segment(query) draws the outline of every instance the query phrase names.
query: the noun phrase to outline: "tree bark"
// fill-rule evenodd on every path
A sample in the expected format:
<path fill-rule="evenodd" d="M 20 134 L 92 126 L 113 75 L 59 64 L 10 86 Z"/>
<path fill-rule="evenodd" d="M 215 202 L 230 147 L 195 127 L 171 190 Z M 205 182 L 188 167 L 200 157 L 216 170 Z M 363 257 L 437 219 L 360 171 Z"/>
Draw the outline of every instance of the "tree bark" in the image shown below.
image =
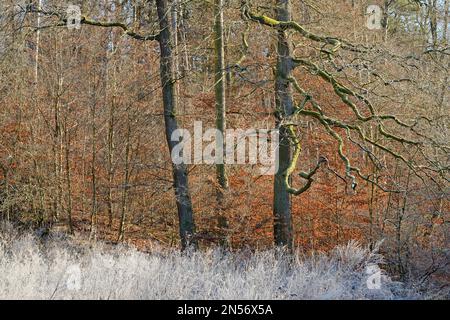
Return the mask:
<path fill-rule="evenodd" d="M 448 31 L 448 26 L 449 8 L 449 4 L 448 0 L 445 0 L 444 4 L 444 8 L 443 27 L 443 32 L 442 30 L 443 38 L 443 46 L 447 45 L 448 41 L 447 37 Z"/>
<path fill-rule="evenodd" d="M 40 30 L 41 20 L 41 16 L 39 13 L 37 16 L 37 24 L 36 39 L 35 58 L 35 84 L 37 87 L 38 79 L 39 61 L 40 41 Z M 42 6 L 42 0 L 38 0 L 38 10 L 40 10 Z"/>
<path fill-rule="evenodd" d="M 290 164 L 292 159 L 292 151 L 288 129 L 281 125 L 281 121 L 293 114 L 294 109 L 291 84 L 288 79 L 291 75 L 293 70 L 293 65 L 291 55 L 291 46 L 288 34 L 281 29 L 278 33 L 278 56 L 275 87 L 277 115 L 277 126 L 280 130 L 279 163 L 279 169 L 274 178 L 274 198 L 273 202 L 274 226 L 274 235 L 275 245 L 279 247 L 285 247 L 289 250 L 293 250 L 293 230 L 291 210 L 291 197 L 287 189 L 285 181 L 286 171 Z M 291 21 L 291 5 L 290 0 L 277 0 L 276 16 L 278 21 Z"/>
<path fill-rule="evenodd" d="M 71 182 L 70 159 L 70 148 L 71 144 L 70 137 L 70 133 L 68 127 L 68 120 L 67 109 L 64 115 L 64 123 L 63 121 L 64 129 L 65 151 L 65 169 L 67 194 L 66 195 L 67 207 L 68 229 L 70 234 L 74 233 L 72 214 L 72 186 Z"/>
<path fill-rule="evenodd" d="M 168 11 L 167 0 L 156 0 L 157 10 L 160 28 L 159 42 L 161 54 L 160 59 L 160 74 L 162 86 L 164 113 L 165 129 L 166 137 L 170 153 L 178 142 L 172 141 L 171 138 L 173 132 L 178 129 L 178 124 L 176 116 L 176 107 L 177 103 L 175 94 L 174 61 L 172 47 L 172 38 L 170 26 L 168 18 Z M 185 164 L 173 165 L 173 178 L 179 221 L 179 230 L 182 248 L 185 249 L 189 246 L 196 247 L 196 239 L 194 238 L 195 228 L 192 205 L 189 188 L 187 167 Z"/>
<path fill-rule="evenodd" d="M 437 0 L 433 0 L 429 2 L 429 22 L 431 37 L 431 45 L 433 50 L 437 49 L 438 45 L 438 36 L 437 15 L 437 10 L 438 12 L 437 4 Z"/>
<path fill-rule="evenodd" d="M 96 162 L 96 149 L 97 139 L 96 116 L 96 101 L 93 101 L 93 105 L 91 107 L 91 114 L 92 128 L 91 126 L 92 134 L 92 145 L 91 174 L 92 196 L 91 210 L 90 229 L 90 240 L 96 240 L 97 234 L 97 179 L 95 166 Z"/>
<path fill-rule="evenodd" d="M 225 69 L 224 27 L 223 0 L 214 0 L 214 32 L 215 54 L 216 58 L 215 63 L 215 98 L 216 120 L 216 128 L 221 134 L 222 138 L 216 136 L 216 152 L 220 152 L 222 161 L 216 164 L 216 175 L 220 188 L 217 192 L 217 200 L 219 216 L 218 217 L 218 226 L 222 233 L 220 243 L 222 247 L 228 247 L 228 241 L 227 232 L 228 222 L 223 213 L 224 191 L 228 189 L 229 185 L 224 161 L 225 139 L 224 139 L 226 127 L 226 92 Z"/>
<path fill-rule="evenodd" d="M 215 0 L 214 7 L 214 15 L 215 19 L 214 30 L 216 58 L 215 65 L 215 95 L 216 117 L 216 127 L 221 133 L 223 137 L 224 135 L 226 127 L 226 108 L 225 85 L 225 62 L 223 28 L 224 21 L 223 16 L 223 0 Z M 216 164 L 217 179 L 221 187 L 224 189 L 228 189 L 228 182 L 225 165 L 223 162 Z M 218 141 L 217 148 L 223 152 L 224 148 L 223 138 L 221 143 L 220 139 L 215 139 Z"/>
<path fill-rule="evenodd" d="M 108 224 L 111 229 L 112 227 L 114 215 L 113 200 L 113 192 L 114 170 L 114 149 L 115 114 L 115 97 L 113 96 L 110 104 L 108 126 L 108 137 L 107 141 L 108 147 L 108 165 L 107 169 L 108 173 L 108 189 L 107 200 L 108 220 Z"/>
<path fill-rule="evenodd" d="M 131 121 L 132 123 L 130 112 L 130 107 L 127 107 L 127 130 L 125 152 L 125 166 L 124 173 L 123 188 L 121 204 L 121 217 L 118 236 L 118 242 L 124 241 L 125 235 L 126 217 L 128 206 L 128 194 L 130 179 L 130 163 L 131 141 Z"/>

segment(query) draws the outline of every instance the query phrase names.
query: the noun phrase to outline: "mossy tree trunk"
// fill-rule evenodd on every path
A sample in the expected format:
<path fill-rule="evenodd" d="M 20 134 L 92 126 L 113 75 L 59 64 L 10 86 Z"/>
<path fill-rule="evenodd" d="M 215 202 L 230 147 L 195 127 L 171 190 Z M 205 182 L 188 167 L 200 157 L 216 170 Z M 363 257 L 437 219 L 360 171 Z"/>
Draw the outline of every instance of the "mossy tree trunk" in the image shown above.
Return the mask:
<path fill-rule="evenodd" d="M 287 189 L 285 179 L 287 170 L 292 160 L 292 148 L 290 138 L 289 128 L 282 126 L 280 122 L 294 113 L 294 108 L 291 85 L 289 80 L 293 70 L 293 65 L 291 55 L 291 46 L 289 37 L 286 31 L 278 30 L 278 57 L 276 73 L 276 81 L 275 85 L 277 126 L 280 130 L 279 163 L 279 169 L 274 178 L 274 196 L 273 203 L 274 225 L 274 237 L 275 245 L 279 247 L 285 247 L 289 250 L 293 250 L 293 230 L 291 208 L 291 196 Z M 277 0 L 276 16 L 278 21 L 291 21 L 291 5 L 290 0 Z"/>

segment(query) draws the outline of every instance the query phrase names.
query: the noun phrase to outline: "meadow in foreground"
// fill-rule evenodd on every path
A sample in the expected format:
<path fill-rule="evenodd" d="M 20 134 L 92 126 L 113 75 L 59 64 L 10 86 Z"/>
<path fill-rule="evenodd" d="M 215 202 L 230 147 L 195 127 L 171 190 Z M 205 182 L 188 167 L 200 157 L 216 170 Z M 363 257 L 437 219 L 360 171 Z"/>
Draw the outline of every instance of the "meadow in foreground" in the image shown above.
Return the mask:
<path fill-rule="evenodd" d="M 354 242 L 336 248 L 327 255 L 321 254 L 305 257 L 299 254 L 288 264 L 286 258 L 276 258 L 275 251 L 224 253 L 218 249 L 183 254 L 174 250 L 155 249 L 152 253 L 144 253 L 127 246 L 108 246 L 104 244 L 87 245 L 64 237 L 52 237 L 44 241 L 29 233 L 19 235 L 10 226 L 0 231 L 0 299 L 417 299 L 422 297 L 411 288 L 407 288 L 401 283 L 392 281 L 387 275 L 381 274 L 381 289 L 370 289 L 367 284 L 368 276 L 368 266 L 383 265 L 383 260 L 381 256 L 362 247 Z"/>

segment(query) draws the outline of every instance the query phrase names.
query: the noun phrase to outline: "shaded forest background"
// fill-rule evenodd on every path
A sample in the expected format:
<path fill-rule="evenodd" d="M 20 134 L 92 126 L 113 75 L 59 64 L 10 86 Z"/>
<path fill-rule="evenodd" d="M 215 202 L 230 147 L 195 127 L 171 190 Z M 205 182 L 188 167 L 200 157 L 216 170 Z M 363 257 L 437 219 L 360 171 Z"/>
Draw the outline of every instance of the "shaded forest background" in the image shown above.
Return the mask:
<path fill-rule="evenodd" d="M 121 222 L 125 226 L 122 241 L 131 242 L 144 251 L 155 242 L 168 247 L 179 246 L 178 224 L 171 171 L 172 165 L 164 134 L 159 61 L 160 48 L 157 42 L 136 40 L 126 36 L 120 28 L 100 28 L 84 25 L 78 31 L 54 26 L 54 17 L 21 14 L 17 7 L 20 1 L 2 0 L 0 6 L 0 218 L 25 226 L 46 227 L 68 232 L 69 219 L 75 233 L 113 242 L 117 241 Z M 336 151 L 337 144 L 317 122 L 305 117 L 298 121 L 302 150 L 299 161 L 301 167 L 313 167 L 321 155 L 326 157 L 332 170 L 319 170 L 309 191 L 291 199 L 295 246 L 305 252 L 328 251 L 353 239 L 372 245 L 382 240 L 381 252 L 386 256 L 389 270 L 404 280 L 413 275 L 426 281 L 432 276 L 448 283 L 449 255 L 449 179 L 437 183 L 432 176 L 419 177 L 399 160 L 378 150 L 363 151 L 355 145 L 346 144 L 346 152 L 356 165 L 382 184 L 404 190 L 400 192 L 386 192 L 363 180 L 354 191 L 340 176 L 345 176 L 343 164 Z M 293 19 L 312 32 L 342 38 L 357 44 L 380 49 L 366 56 L 347 61 L 337 57 L 335 67 L 345 69 L 345 80 L 374 102 L 379 110 L 409 119 L 423 114 L 433 119 L 432 141 L 425 154 L 439 158 L 448 170 L 448 147 L 449 135 L 448 74 L 448 1 L 292 1 Z M 219 208 L 216 197 L 219 186 L 214 165 L 189 165 L 190 188 L 200 246 L 220 245 L 226 239 L 231 248 L 267 248 L 273 246 L 273 176 L 260 176 L 255 166 L 228 166 L 229 187 Z M 276 32 L 265 26 L 246 21 L 241 16 L 241 1 L 224 1 L 227 120 L 228 128 L 274 128 L 274 67 L 276 63 Z M 205 1 L 172 1 L 171 21 L 176 27 L 178 118 L 180 127 L 192 129 L 194 121 L 202 121 L 204 128 L 215 125 L 213 5 Z M 159 29 L 154 1 L 74 1 L 87 16 L 101 20 L 125 21 L 129 27 L 152 35 Z M 351 111 L 321 78 L 300 69 L 295 71 L 296 80 L 332 115 L 351 117 Z M 381 30 L 368 30 L 365 10 L 368 4 L 378 4 L 388 11 Z M 293 35 L 296 55 L 321 61 L 321 56 L 311 48 L 319 45 Z M 404 143 L 394 147 L 409 160 L 419 156 Z M 273 12 L 271 1 L 254 1 L 253 6 L 269 15 Z M 59 1 L 44 1 L 43 7 L 64 9 Z M 375 129 L 370 132 L 372 140 L 385 142 Z M 368 152 L 381 161 L 379 167 L 369 160 Z M 245 34 L 248 48 L 241 42 Z"/>

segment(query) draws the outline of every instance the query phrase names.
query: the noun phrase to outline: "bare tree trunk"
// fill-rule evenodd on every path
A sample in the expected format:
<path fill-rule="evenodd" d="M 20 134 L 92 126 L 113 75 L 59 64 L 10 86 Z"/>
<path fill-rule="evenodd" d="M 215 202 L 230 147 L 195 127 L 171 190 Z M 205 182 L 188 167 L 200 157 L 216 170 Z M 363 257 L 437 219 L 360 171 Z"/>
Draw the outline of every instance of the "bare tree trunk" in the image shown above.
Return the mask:
<path fill-rule="evenodd" d="M 386 0 L 384 1 L 383 14 L 381 24 L 383 29 L 384 35 L 383 37 L 385 42 L 388 38 L 389 24 L 389 8 L 392 3 L 393 5 L 393 1 L 391 0 Z"/>
<path fill-rule="evenodd" d="M 74 231 L 73 227 L 72 214 L 72 191 L 71 182 L 70 159 L 70 134 L 68 129 L 67 116 L 67 112 L 64 117 L 64 127 L 65 149 L 65 158 L 66 188 L 67 188 L 66 192 L 67 196 L 66 195 L 67 202 L 66 207 L 67 205 L 68 229 L 72 235 Z"/>
<path fill-rule="evenodd" d="M 160 59 L 160 70 L 162 87 L 166 140 L 167 138 L 170 154 L 177 143 L 171 139 L 173 132 L 178 129 L 178 124 L 176 116 L 176 99 L 174 83 L 174 63 L 171 43 L 172 39 L 171 31 L 167 13 L 168 11 L 167 0 L 156 0 L 160 29 L 159 41 L 161 54 Z M 187 167 L 184 163 L 179 165 L 173 165 L 173 177 L 179 221 L 179 228 L 182 250 L 191 245 L 196 248 L 195 230 L 195 226 L 192 205 L 189 188 Z"/>
<path fill-rule="evenodd" d="M 5 197 L 3 201 L 7 202 L 6 205 L 6 221 L 8 221 L 9 222 L 11 218 L 11 207 L 9 203 L 8 204 L 9 198 L 9 164 L 7 164 L 2 171 L 3 171 L 4 180 L 5 188 Z M 4 219 L 5 219 L 4 215 L 3 218 Z"/>
<path fill-rule="evenodd" d="M 178 20 L 179 5 L 178 0 L 172 0 L 171 9 L 171 22 L 172 26 L 173 44 L 174 66 L 174 70 L 176 77 L 178 74 L 178 29 L 179 25 Z"/>
<path fill-rule="evenodd" d="M 215 19 L 214 30 L 214 38 L 216 55 L 215 70 L 215 83 L 216 127 L 223 137 L 226 129 L 226 108 L 225 85 L 225 66 L 224 47 L 223 26 L 224 22 L 223 17 L 223 0 L 215 0 L 214 7 L 214 15 Z M 216 164 L 217 179 L 221 187 L 224 189 L 228 189 L 228 182 L 225 165 L 222 160 L 222 163 Z M 222 155 L 224 148 L 224 139 L 216 139 L 217 143 L 217 150 L 222 150 Z"/>
<path fill-rule="evenodd" d="M 281 125 L 281 121 L 293 114 L 294 109 L 291 84 L 288 79 L 292 73 L 293 67 L 291 55 L 291 46 L 288 35 L 285 31 L 280 30 L 278 33 L 278 56 L 275 88 L 276 92 L 277 126 L 280 130 L 279 163 L 279 169 L 274 178 L 274 201 L 273 205 L 274 221 L 274 235 L 275 245 L 281 247 L 286 247 L 291 251 L 293 248 L 293 230 L 291 210 L 291 197 L 287 190 L 285 182 L 286 171 L 290 164 L 292 157 L 292 151 L 288 129 Z M 291 5 L 290 0 L 277 0 L 276 16 L 278 21 L 287 21 L 291 20 Z"/>
<path fill-rule="evenodd" d="M 95 167 L 96 159 L 96 143 L 97 139 L 96 134 L 97 136 L 96 127 L 96 102 L 94 101 L 91 107 L 92 135 L 92 148 L 91 177 L 92 190 L 91 209 L 90 234 L 90 239 L 95 240 L 97 236 L 97 180 Z"/>
<path fill-rule="evenodd" d="M 35 106 L 37 111 L 39 102 L 38 98 L 39 66 L 40 37 L 40 33 L 41 17 L 38 13 L 37 20 L 36 43 L 35 62 Z M 44 221 L 44 212 L 45 210 L 43 205 L 44 201 L 43 202 L 44 195 L 43 188 L 42 179 L 40 175 L 40 166 L 38 162 L 34 158 L 33 163 L 34 169 L 37 174 L 37 178 L 38 190 L 40 201 L 40 209 L 38 209 L 39 214 L 37 218 L 38 220 L 38 225 L 41 226 Z M 42 0 L 38 0 L 38 9 L 41 9 L 42 4 Z M 34 138 L 34 132 L 32 129 L 32 138 L 33 144 L 35 143 Z"/>
<path fill-rule="evenodd" d="M 178 103 L 179 92 L 180 94 L 180 88 L 179 81 L 177 80 L 180 76 L 179 71 L 179 52 L 178 29 L 178 17 L 179 5 L 178 0 L 172 0 L 171 9 L 171 19 L 172 27 L 173 45 L 172 44 L 173 51 L 173 62 L 174 68 L 175 88 L 175 94 L 177 98 L 176 100 Z"/>
<path fill-rule="evenodd" d="M 60 214 L 61 194 L 61 183 L 60 179 L 61 167 L 61 132 L 60 109 L 60 101 L 61 83 L 61 79 L 58 79 L 58 88 L 55 99 L 53 109 L 53 119 L 54 123 L 53 134 L 53 142 L 52 149 L 53 155 L 53 167 L 54 185 L 56 185 L 56 193 L 53 197 L 53 222 L 58 222 Z"/>
<path fill-rule="evenodd" d="M 81 155 L 81 159 L 82 163 L 81 167 L 82 175 L 81 173 L 82 189 L 82 199 L 80 204 L 81 208 L 81 216 L 82 218 L 85 213 L 87 213 L 87 199 L 88 181 L 86 177 L 87 173 L 87 141 L 88 137 L 87 132 L 84 134 L 83 141 L 83 145 Z"/>
<path fill-rule="evenodd" d="M 54 184 L 56 188 L 56 191 L 53 197 L 53 222 L 58 222 L 60 218 L 60 214 L 62 209 L 63 187 L 63 171 L 64 163 L 63 159 L 64 155 L 63 144 L 63 139 L 61 113 L 61 109 L 62 97 L 64 93 L 64 86 L 63 88 L 64 80 L 63 66 L 62 49 L 62 37 L 58 35 L 55 39 L 55 44 L 56 50 L 55 54 L 56 76 L 56 90 L 53 107 L 53 119 L 54 123 L 53 134 L 53 143 L 52 147 L 53 155 L 53 164 Z"/>
<path fill-rule="evenodd" d="M 39 58 L 40 42 L 40 31 L 41 17 L 40 13 L 38 13 L 37 18 L 37 23 L 36 40 L 35 59 L 35 83 L 37 86 L 38 80 Z M 38 0 L 38 10 L 40 10 L 42 6 L 42 0 Z"/>
<path fill-rule="evenodd" d="M 218 217 L 218 226 L 222 234 L 221 244 L 224 248 L 228 246 L 228 240 L 226 235 L 228 224 L 227 220 L 223 213 L 224 190 L 228 189 L 229 185 L 224 161 L 225 139 L 224 139 L 226 127 L 226 97 L 225 66 L 224 32 L 223 0 L 214 0 L 214 32 L 215 54 L 216 58 L 215 65 L 215 98 L 216 120 L 216 128 L 221 134 L 221 138 L 216 136 L 216 152 L 220 153 L 222 161 L 216 164 L 216 170 L 217 180 L 220 186 L 220 190 L 217 190 L 217 199 L 219 216 Z"/>
<path fill-rule="evenodd" d="M 118 238 L 118 242 L 122 241 L 124 240 L 127 208 L 128 193 L 129 187 L 130 170 L 129 165 L 130 160 L 131 142 L 131 121 L 129 111 L 130 113 L 129 107 L 127 107 L 127 132 L 126 136 L 125 157 L 125 162 L 124 175 L 122 196 L 121 205 L 121 218 L 120 222 Z"/>
<path fill-rule="evenodd" d="M 448 41 L 447 37 L 448 33 L 448 27 L 449 9 L 449 4 L 448 0 L 445 0 L 444 5 L 444 13 L 443 32 L 443 44 L 444 46 L 447 45 Z"/>
<path fill-rule="evenodd" d="M 108 220 L 108 224 L 111 229 L 112 226 L 114 213 L 113 210 L 113 192 L 112 186 L 114 178 L 113 160 L 114 156 L 114 135 L 115 117 L 114 112 L 115 114 L 114 108 L 115 110 L 114 101 L 114 96 L 110 108 L 109 112 L 108 131 L 108 142 L 107 140 L 108 148 L 108 169 L 107 167 L 108 175 L 108 189 L 107 200 Z"/>
<path fill-rule="evenodd" d="M 181 76 L 184 77 L 187 73 L 188 72 L 190 67 L 189 58 L 189 54 L 187 44 L 187 29 L 185 17 L 185 8 L 186 4 L 183 3 L 179 5 L 180 14 L 179 15 L 179 24 L 178 22 L 179 28 L 180 42 L 181 42 L 183 49 L 183 55 L 182 59 L 183 61 L 182 68 L 182 72 Z"/>
<path fill-rule="evenodd" d="M 409 191 L 410 187 L 411 171 L 409 168 L 406 178 L 405 192 L 403 194 L 403 198 L 401 199 L 403 202 L 401 207 L 397 209 L 397 214 L 395 223 L 396 231 L 396 240 L 397 262 L 399 271 L 401 279 L 401 281 L 405 281 L 407 270 L 405 262 L 403 258 L 403 249 L 405 245 L 402 239 L 402 235 L 403 231 L 402 229 L 403 225 L 403 221 L 407 218 L 406 213 L 408 202 Z"/>
<path fill-rule="evenodd" d="M 108 218 L 108 222 L 110 229 L 112 226 L 114 214 L 113 205 L 113 188 L 112 188 L 114 177 L 114 170 L 113 166 L 114 158 L 114 137 L 115 115 L 115 107 L 114 96 L 111 102 L 109 113 L 108 130 L 108 142 L 107 140 L 108 148 L 108 169 L 107 167 L 108 173 L 108 192 L 107 196 Z"/>
<path fill-rule="evenodd" d="M 114 153 L 115 145 L 114 147 L 115 125 L 116 91 L 116 73 L 115 66 L 113 63 L 112 78 L 112 97 L 109 102 L 108 96 L 107 83 L 106 84 L 106 96 L 105 98 L 106 102 L 110 104 L 109 113 L 108 126 L 107 149 L 107 165 L 108 183 L 107 200 L 108 220 L 108 224 L 109 228 L 112 228 L 114 214 L 113 201 L 113 191 L 114 169 Z M 110 29 L 110 39 L 109 43 L 112 48 L 111 51 L 113 55 L 114 49 L 114 42 L 113 33 Z M 108 64 L 106 67 L 107 81 L 109 80 Z M 110 56 L 107 52 L 108 57 L 107 61 L 109 62 Z"/>
<path fill-rule="evenodd" d="M 429 12 L 429 21 L 431 37 L 431 41 L 432 49 L 436 49 L 438 45 L 438 34 L 437 17 L 438 11 L 437 4 L 437 0 L 430 0 L 428 8 Z"/>

